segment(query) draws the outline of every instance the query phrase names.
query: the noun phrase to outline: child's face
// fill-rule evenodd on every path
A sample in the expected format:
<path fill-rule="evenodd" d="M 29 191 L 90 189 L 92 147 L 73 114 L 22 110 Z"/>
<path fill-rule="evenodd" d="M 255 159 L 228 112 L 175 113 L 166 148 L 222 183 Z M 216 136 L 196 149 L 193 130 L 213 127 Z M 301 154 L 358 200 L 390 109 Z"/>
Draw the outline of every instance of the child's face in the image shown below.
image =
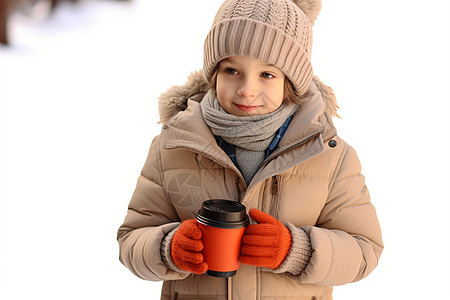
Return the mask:
<path fill-rule="evenodd" d="M 282 103 L 284 98 L 284 84 L 285 76 L 282 71 L 277 68 L 262 61 L 242 56 L 234 56 L 221 60 L 218 66 L 217 73 L 216 91 L 218 100 L 223 109 L 230 114 L 237 116 L 245 116 L 265 114 L 275 111 Z"/>

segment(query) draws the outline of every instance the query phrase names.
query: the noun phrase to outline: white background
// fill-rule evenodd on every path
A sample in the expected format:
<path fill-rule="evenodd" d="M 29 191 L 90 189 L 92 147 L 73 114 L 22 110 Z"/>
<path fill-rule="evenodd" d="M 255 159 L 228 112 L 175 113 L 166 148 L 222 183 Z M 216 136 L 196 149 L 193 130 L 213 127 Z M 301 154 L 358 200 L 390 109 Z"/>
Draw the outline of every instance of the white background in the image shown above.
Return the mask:
<path fill-rule="evenodd" d="M 10 35 L 12 46 L 0 48 L 1 170 L 0 235 L 0 299 L 62 300 L 72 299 L 158 299 L 161 283 L 142 281 L 119 263 L 116 232 L 122 221 L 153 136 L 159 133 L 157 99 L 169 86 L 183 83 L 190 72 L 201 68 L 203 42 L 221 0 L 158 0 L 136 0 L 130 3 L 95 1 L 61 5 L 50 18 L 43 18 L 44 6 L 36 6 L 32 16 L 14 15 L 11 19 Z M 324 0 L 322 11 L 314 27 L 313 63 L 315 74 L 336 91 L 342 118 L 335 121 L 339 134 L 357 149 L 381 225 L 386 246 L 377 269 L 363 281 L 335 288 L 334 298 L 338 300 L 449 299 L 450 265 L 449 129 L 450 71 L 450 1 L 424 0 L 352 0 Z"/>

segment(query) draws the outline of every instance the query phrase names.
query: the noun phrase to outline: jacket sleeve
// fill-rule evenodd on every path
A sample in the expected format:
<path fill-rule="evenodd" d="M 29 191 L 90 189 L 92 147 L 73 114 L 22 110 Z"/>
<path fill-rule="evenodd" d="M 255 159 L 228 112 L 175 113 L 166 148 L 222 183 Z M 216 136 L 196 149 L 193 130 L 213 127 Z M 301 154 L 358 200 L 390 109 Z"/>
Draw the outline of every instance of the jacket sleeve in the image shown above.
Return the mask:
<path fill-rule="evenodd" d="M 162 241 L 166 235 L 179 226 L 180 222 L 177 214 L 171 203 L 166 196 L 162 185 L 163 179 L 160 156 L 159 145 L 159 137 L 156 137 L 152 142 L 146 162 L 138 179 L 136 188 L 132 196 L 124 222 L 119 228 L 117 237 L 120 249 L 120 261 L 137 276 L 143 279 L 156 281 L 161 280 L 168 280 L 181 279 L 189 275 L 176 272 L 168 268 L 163 261 L 160 252 Z"/>
<path fill-rule="evenodd" d="M 360 280 L 368 275 L 377 265 L 384 246 L 382 241 L 381 232 L 375 209 L 371 203 L 369 193 L 365 184 L 365 179 L 361 172 L 361 165 L 354 149 L 346 144 L 341 139 L 344 148 L 336 169 L 334 179 L 331 180 L 328 199 L 315 226 L 306 226 L 302 228 L 309 234 L 312 250 L 312 257 L 299 278 L 302 282 L 329 286 L 340 285 Z"/>

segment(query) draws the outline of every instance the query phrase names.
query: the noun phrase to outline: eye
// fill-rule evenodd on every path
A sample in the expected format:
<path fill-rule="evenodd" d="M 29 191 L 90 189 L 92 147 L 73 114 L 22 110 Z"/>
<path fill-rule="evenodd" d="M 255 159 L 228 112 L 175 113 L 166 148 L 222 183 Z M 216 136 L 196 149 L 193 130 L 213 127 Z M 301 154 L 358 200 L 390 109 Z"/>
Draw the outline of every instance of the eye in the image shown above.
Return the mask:
<path fill-rule="evenodd" d="M 271 79 L 276 77 L 272 74 L 267 72 L 263 72 L 262 74 L 261 72 L 261 77 L 265 78 L 266 79 Z"/>
<path fill-rule="evenodd" d="M 238 71 L 236 69 L 232 68 L 225 68 L 224 72 L 231 75 L 238 75 Z"/>

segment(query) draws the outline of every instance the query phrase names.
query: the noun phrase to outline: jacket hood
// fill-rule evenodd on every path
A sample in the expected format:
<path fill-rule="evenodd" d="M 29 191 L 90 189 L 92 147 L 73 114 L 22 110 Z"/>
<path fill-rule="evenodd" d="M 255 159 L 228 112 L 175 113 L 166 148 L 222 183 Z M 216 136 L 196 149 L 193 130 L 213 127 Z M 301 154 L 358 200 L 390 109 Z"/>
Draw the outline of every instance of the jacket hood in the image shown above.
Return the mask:
<path fill-rule="evenodd" d="M 159 123 L 164 124 L 180 111 L 184 111 L 187 107 L 188 99 L 200 102 L 205 94 L 209 90 L 209 85 L 204 76 L 202 70 L 190 74 L 186 82 L 182 85 L 171 87 L 159 97 L 159 111 L 160 119 Z M 312 80 L 321 94 L 322 98 L 325 103 L 325 115 L 330 119 L 335 116 L 339 117 L 337 113 L 338 106 L 334 92 L 330 87 L 326 85 L 315 75 Z M 302 101 L 306 101 L 309 94 L 307 91 L 305 97 Z"/>

